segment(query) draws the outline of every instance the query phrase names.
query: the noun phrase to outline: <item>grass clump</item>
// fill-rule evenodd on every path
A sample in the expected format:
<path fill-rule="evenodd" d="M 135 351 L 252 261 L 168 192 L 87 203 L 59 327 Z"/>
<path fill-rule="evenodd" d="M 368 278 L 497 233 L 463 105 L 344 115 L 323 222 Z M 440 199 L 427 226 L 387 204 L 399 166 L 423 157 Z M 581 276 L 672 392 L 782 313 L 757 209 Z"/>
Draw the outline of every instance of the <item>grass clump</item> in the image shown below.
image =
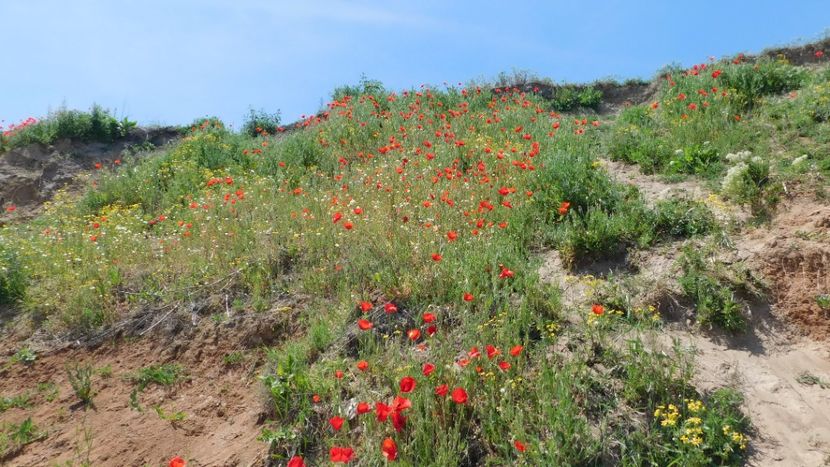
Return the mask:
<path fill-rule="evenodd" d="M 134 388 L 130 395 L 130 406 L 137 410 L 141 409 L 138 400 L 138 395 L 151 385 L 156 385 L 166 387 L 172 386 L 183 380 L 186 376 L 184 369 L 179 365 L 175 364 L 163 364 L 159 365 L 152 365 L 141 369 L 133 375 L 128 378 L 134 384 Z"/>
<path fill-rule="evenodd" d="M 110 142 L 124 137 L 136 126 L 136 122 L 126 119 L 118 120 L 106 109 L 94 104 L 91 109 L 87 112 L 62 108 L 49 114 L 46 118 L 39 121 L 32 120 L 26 125 L 4 132 L 0 140 L 0 152 L 16 147 L 37 143 L 45 145 L 49 145 L 60 139 L 70 139 L 88 142 Z"/>
<path fill-rule="evenodd" d="M 686 295 L 694 304 L 698 322 L 702 324 L 714 325 L 730 332 L 739 332 L 745 330 L 746 322 L 742 305 L 735 299 L 735 292 L 729 284 L 710 262 L 705 255 L 691 247 L 687 246 L 678 262 L 682 272 L 679 281 Z"/>
<path fill-rule="evenodd" d="M 92 386 L 92 377 L 95 369 L 90 365 L 82 365 L 77 363 L 66 367 L 67 377 L 75 394 L 84 407 L 94 407 L 93 399 L 94 393 Z"/>

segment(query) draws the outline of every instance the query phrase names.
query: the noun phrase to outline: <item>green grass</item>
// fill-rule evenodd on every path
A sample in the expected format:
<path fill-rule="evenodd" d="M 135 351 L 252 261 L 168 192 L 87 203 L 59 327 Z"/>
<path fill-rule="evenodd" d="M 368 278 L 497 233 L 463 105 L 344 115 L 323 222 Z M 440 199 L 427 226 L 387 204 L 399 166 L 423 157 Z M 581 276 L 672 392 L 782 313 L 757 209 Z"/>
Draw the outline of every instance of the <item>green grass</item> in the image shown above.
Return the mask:
<path fill-rule="evenodd" d="M 134 409 L 141 410 L 138 400 L 138 395 L 151 385 L 156 385 L 164 387 L 170 387 L 187 378 L 184 368 L 176 364 L 161 364 L 159 365 L 153 365 L 139 369 L 135 374 L 128 376 L 129 381 L 133 382 L 134 388 L 130 395 L 130 404 Z"/>
<path fill-rule="evenodd" d="M 0 152 L 17 147 L 36 143 L 44 145 L 49 145 L 60 139 L 72 139 L 88 142 L 92 141 L 111 142 L 127 135 L 129 131 L 135 127 L 136 123 L 125 118 L 119 120 L 112 116 L 109 111 L 97 105 L 93 105 L 91 109 L 87 112 L 62 108 L 50 114 L 44 119 L 12 131 L 7 135 L 0 136 Z"/>

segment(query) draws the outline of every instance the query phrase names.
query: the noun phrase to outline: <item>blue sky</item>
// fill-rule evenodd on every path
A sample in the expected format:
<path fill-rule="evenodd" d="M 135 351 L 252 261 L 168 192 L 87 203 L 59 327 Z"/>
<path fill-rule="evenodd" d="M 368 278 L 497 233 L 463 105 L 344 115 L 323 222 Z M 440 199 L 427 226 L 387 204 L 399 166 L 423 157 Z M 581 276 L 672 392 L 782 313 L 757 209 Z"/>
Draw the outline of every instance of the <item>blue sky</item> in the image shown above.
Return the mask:
<path fill-rule="evenodd" d="M 830 13 L 825 0 L 783 1 L 562 1 L 515 2 L 410 0 L 362 1 L 312 0 L 287 2 L 262 0 L 0 0 L 0 43 L 4 44 L 0 69 L 0 116 L 7 124 L 31 116 L 39 117 L 62 105 L 84 109 L 96 102 L 147 125 L 188 123 L 198 116 L 214 115 L 238 125 L 250 106 L 271 111 L 281 108 L 284 122 L 317 111 L 335 86 L 356 83 L 363 73 L 393 89 L 495 77 L 500 71 L 529 70 L 557 81 L 583 82 L 601 78 L 651 77 L 659 67 L 674 62 L 688 65 L 721 56 L 821 37 L 830 25 Z"/>

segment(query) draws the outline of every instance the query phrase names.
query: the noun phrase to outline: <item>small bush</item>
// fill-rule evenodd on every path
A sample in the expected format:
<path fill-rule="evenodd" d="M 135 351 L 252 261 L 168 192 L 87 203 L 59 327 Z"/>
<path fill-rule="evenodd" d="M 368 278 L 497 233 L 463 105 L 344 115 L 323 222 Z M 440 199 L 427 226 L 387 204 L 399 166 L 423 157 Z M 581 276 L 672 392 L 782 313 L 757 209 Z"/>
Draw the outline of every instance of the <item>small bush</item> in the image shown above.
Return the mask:
<path fill-rule="evenodd" d="M 381 81 L 369 79 L 364 73 L 361 77 L 358 85 L 346 85 L 336 88 L 332 93 L 332 99 L 336 101 L 342 100 L 345 96 L 357 97 L 361 95 L 367 95 L 378 96 L 386 93 L 386 91 Z"/>
<path fill-rule="evenodd" d="M 556 88 L 552 100 L 552 105 L 554 109 L 561 111 L 566 111 L 573 110 L 580 107 L 589 108 L 597 108 L 601 102 L 602 96 L 602 92 L 592 86 L 581 88 L 573 86 L 564 86 Z"/>
<path fill-rule="evenodd" d="M 739 102 L 742 107 L 749 108 L 757 104 L 760 98 L 765 96 L 783 93 L 801 87 L 808 74 L 802 69 L 777 60 L 762 59 L 753 65 L 742 65 L 726 67 L 721 78 L 726 86 L 735 89 L 739 96 Z"/>
<path fill-rule="evenodd" d="M 242 127 L 242 132 L 247 135 L 253 137 L 264 135 L 273 134 L 277 132 L 280 126 L 281 120 L 281 114 L 279 110 L 274 113 L 269 113 L 263 110 L 256 110 L 251 108 L 248 115 L 245 120 Z"/>
<path fill-rule="evenodd" d="M 94 371 L 92 365 L 80 365 L 76 364 L 71 366 L 66 367 L 67 376 L 71 386 L 76 395 L 85 407 L 94 407 L 93 401 L 92 378 Z"/>
<path fill-rule="evenodd" d="M 11 304 L 22 298 L 25 293 L 26 285 L 26 278 L 21 265 L 16 256 L 13 252 L 0 245 L 0 304 Z"/>
<path fill-rule="evenodd" d="M 658 236 L 668 236 L 678 238 L 685 238 L 710 233 L 717 225 L 715 218 L 709 209 L 702 203 L 696 201 L 684 199 L 674 199 L 657 202 L 654 209 L 654 233 Z"/>
<path fill-rule="evenodd" d="M 679 262 L 683 275 L 678 279 L 686 295 L 694 302 L 698 321 L 703 324 L 712 324 L 731 332 L 739 332 L 745 328 L 746 322 L 741 306 L 735 299 L 735 292 L 713 271 L 702 254 L 691 247 L 685 247 Z"/>

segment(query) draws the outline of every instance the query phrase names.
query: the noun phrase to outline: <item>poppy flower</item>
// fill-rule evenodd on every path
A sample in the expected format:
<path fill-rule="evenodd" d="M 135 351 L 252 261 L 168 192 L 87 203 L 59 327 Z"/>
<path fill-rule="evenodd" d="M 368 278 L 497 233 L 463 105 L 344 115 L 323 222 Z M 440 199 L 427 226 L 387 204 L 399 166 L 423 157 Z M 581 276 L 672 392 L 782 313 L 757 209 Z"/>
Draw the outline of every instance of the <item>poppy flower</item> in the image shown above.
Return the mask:
<path fill-rule="evenodd" d="M 569 210 L 571 203 L 567 201 L 563 201 L 560 205 L 559 209 L 558 210 L 559 214 L 562 216 L 566 215 Z"/>
<path fill-rule="evenodd" d="M 435 395 L 440 396 L 446 396 L 446 393 L 447 395 L 449 389 L 447 384 L 442 384 L 438 386 L 437 386 L 434 390 Z"/>
<path fill-rule="evenodd" d="M 317 394 L 314 394 L 312 397 L 312 401 L 315 403 L 319 403 L 321 401 L 321 397 Z"/>
<path fill-rule="evenodd" d="M 387 461 L 395 461 L 397 458 L 397 446 L 395 442 L 392 438 L 388 437 L 382 441 L 381 451 L 384 457 Z"/>
<path fill-rule="evenodd" d="M 342 218 L 343 216 L 341 212 L 335 212 L 332 218 L 333 223 L 335 223 L 339 222 Z"/>
<path fill-rule="evenodd" d="M 11 213 L 16 211 L 17 209 L 18 208 L 14 205 L 9 205 L 6 209 L 7 212 Z"/>
<path fill-rule="evenodd" d="M 436 320 L 436 316 L 433 313 L 427 312 L 423 314 L 423 319 L 424 323 L 432 323 Z"/>
<path fill-rule="evenodd" d="M 526 447 L 523 443 L 518 440 L 514 440 L 514 447 L 520 452 L 524 452 L 526 451 Z"/>
<path fill-rule="evenodd" d="M 330 461 L 334 463 L 342 463 L 346 464 L 353 460 L 353 449 L 348 447 L 339 447 L 335 446 L 330 449 Z"/>
<path fill-rule="evenodd" d="M 373 323 L 365 319 L 361 319 L 359 320 L 358 321 L 358 325 L 359 329 L 365 331 L 369 330 L 373 328 Z"/>
<path fill-rule="evenodd" d="M 452 392 L 452 400 L 457 404 L 465 404 L 468 399 L 468 394 L 464 389 L 460 387 L 456 387 Z"/>
<path fill-rule="evenodd" d="M 433 253 L 431 256 L 434 262 L 439 262 L 442 260 L 442 256 L 441 255 L 437 253 Z"/>
<path fill-rule="evenodd" d="M 379 422 L 385 422 L 389 416 L 394 412 L 391 407 L 381 402 L 376 402 L 375 407 L 376 417 Z"/>
<path fill-rule="evenodd" d="M 410 329 L 407 334 L 409 339 L 412 341 L 416 341 L 420 338 L 421 334 L 420 330 L 418 329 Z"/>
<path fill-rule="evenodd" d="M 488 359 L 492 359 L 496 356 L 500 354 L 500 350 L 494 346 L 489 344 L 486 346 L 486 350 L 488 358 Z"/>
<path fill-rule="evenodd" d="M 288 467 L 306 467 L 306 463 L 305 465 L 304 460 L 301 456 L 294 456 L 288 461 L 287 466 Z"/>
<path fill-rule="evenodd" d="M 455 241 L 458 237 L 458 235 L 456 231 L 450 231 L 447 233 L 447 237 L 449 241 Z"/>
<path fill-rule="evenodd" d="M 100 169 L 102 168 L 102 164 L 99 162 L 98 162 L 94 164 L 95 169 Z"/>
<path fill-rule="evenodd" d="M 523 346 L 519 345 L 515 345 L 517 346 L 512 347 L 510 351 L 510 354 L 515 357 L 520 355 L 521 354 L 523 350 Z"/>
<path fill-rule="evenodd" d="M 363 301 L 359 303 L 360 310 L 364 313 L 366 313 L 370 311 L 373 307 L 372 303 L 371 303 L 367 301 Z"/>
<path fill-rule="evenodd" d="M 422 371 L 423 375 L 428 377 L 428 376 L 434 372 L 435 368 L 436 368 L 434 364 L 430 363 L 424 363 L 422 367 Z"/>
<path fill-rule="evenodd" d="M 479 350 L 477 346 L 473 346 L 468 352 L 468 356 L 471 358 L 477 358 L 481 355 Z"/>
<path fill-rule="evenodd" d="M 815 52 L 815 56 L 816 58 L 820 58 L 824 56 L 824 52 L 820 50 Z"/>
<path fill-rule="evenodd" d="M 602 305 L 598 304 L 593 304 L 591 310 L 595 315 L 600 316 L 604 313 L 604 308 Z"/>
<path fill-rule="evenodd" d="M 506 267 L 502 266 L 501 273 L 500 271 L 499 278 L 502 279 L 513 278 L 514 276 L 514 272 Z"/>
<path fill-rule="evenodd" d="M 506 371 L 510 369 L 511 368 L 511 364 L 510 363 L 505 361 L 502 361 L 498 363 L 499 368 L 503 371 Z"/>
<path fill-rule="evenodd" d="M 426 331 L 429 336 L 433 336 L 437 331 L 437 326 L 435 325 L 431 325 L 427 327 Z"/>
<path fill-rule="evenodd" d="M 343 224 L 343 225 L 346 230 L 350 230 L 353 228 L 353 224 L 351 222 L 347 221 Z"/>
<path fill-rule="evenodd" d="M 328 420 L 330 424 L 335 431 L 339 431 L 343 425 L 344 419 L 338 416 L 333 417 Z"/>
<path fill-rule="evenodd" d="M 406 418 L 401 412 L 396 411 L 392 413 L 391 418 L 392 424 L 394 429 L 399 433 L 405 426 L 406 422 Z"/>
<path fill-rule="evenodd" d="M 359 404 L 358 402 L 356 409 L 358 414 L 361 415 L 366 413 L 371 412 L 371 408 L 369 404 L 365 402 L 360 402 Z"/>
<path fill-rule="evenodd" d="M 463 300 L 467 302 L 470 302 L 474 300 L 474 296 L 470 293 L 468 292 L 464 292 L 463 295 Z"/>
<path fill-rule="evenodd" d="M 406 376 L 400 380 L 399 385 L 401 392 L 405 393 L 409 393 L 416 387 L 416 383 L 415 379 L 410 376 Z"/>
<path fill-rule="evenodd" d="M 396 305 L 392 303 L 388 303 L 384 305 L 384 309 L 387 314 L 397 313 L 398 309 Z"/>
<path fill-rule="evenodd" d="M 359 207 L 355 207 L 353 211 L 355 215 L 361 215 L 363 213 L 363 209 Z"/>
<path fill-rule="evenodd" d="M 343 378 L 344 374 L 342 370 L 336 370 L 335 372 L 335 376 L 337 379 L 341 379 Z"/>
<path fill-rule="evenodd" d="M 185 467 L 186 463 L 186 461 L 179 456 L 174 456 L 169 462 L 169 467 Z"/>
<path fill-rule="evenodd" d="M 365 371 L 368 369 L 369 365 L 367 361 L 363 360 L 362 360 L 358 362 L 357 361 L 356 367 L 361 371 Z"/>

